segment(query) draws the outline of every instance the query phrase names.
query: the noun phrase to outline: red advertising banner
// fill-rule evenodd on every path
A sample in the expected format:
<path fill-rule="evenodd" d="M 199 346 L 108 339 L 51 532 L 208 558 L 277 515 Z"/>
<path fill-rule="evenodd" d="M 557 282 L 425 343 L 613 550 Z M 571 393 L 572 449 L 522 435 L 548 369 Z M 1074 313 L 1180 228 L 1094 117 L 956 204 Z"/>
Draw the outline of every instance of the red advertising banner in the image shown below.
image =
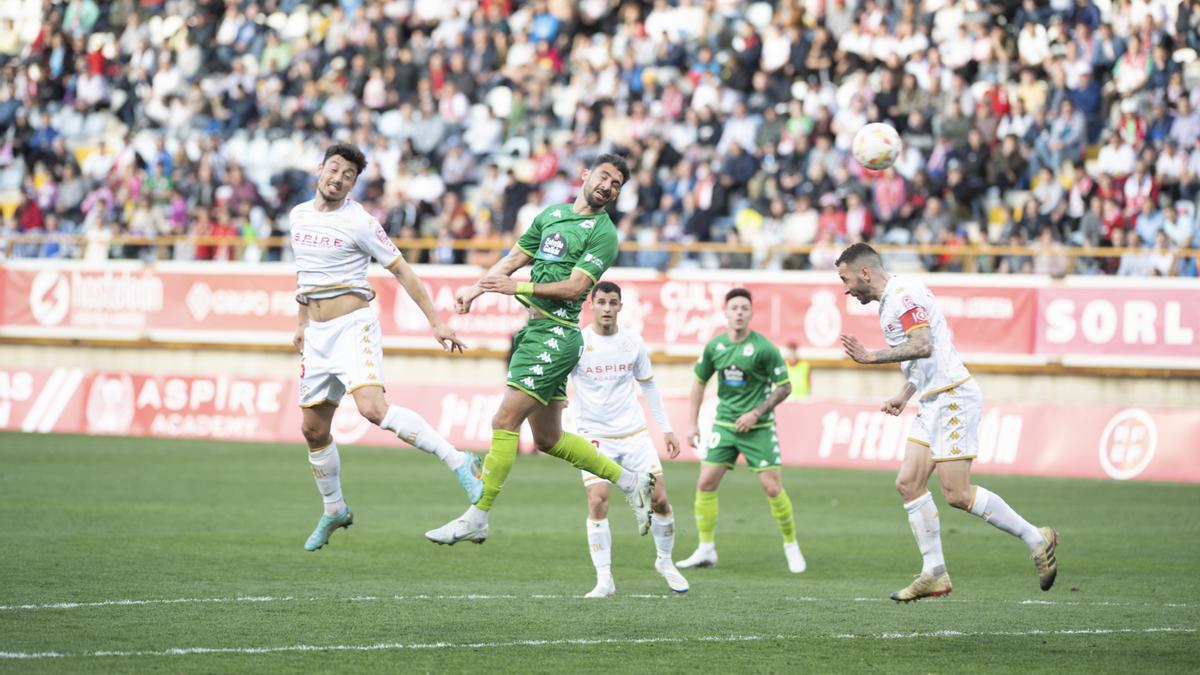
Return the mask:
<path fill-rule="evenodd" d="M 289 343 L 295 323 L 294 270 L 287 264 L 166 263 L 155 265 L 115 262 L 102 265 L 16 261 L 0 264 L 0 335 L 232 343 Z M 1180 280 L 1076 279 L 1053 283 L 1043 276 L 933 275 L 924 278 L 934 291 L 949 322 L 958 351 L 969 361 L 1040 363 L 1055 360 L 1121 365 L 1200 368 L 1200 283 Z M 832 274 L 707 271 L 677 271 L 662 275 L 642 270 L 615 269 L 605 277 L 622 284 L 625 305 L 621 322 L 643 335 L 653 351 L 697 355 L 705 341 L 724 327 L 723 297 L 731 287 L 746 286 L 755 294 L 755 328 L 781 345 L 793 343 L 811 358 L 840 358 L 839 334 L 852 333 L 872 347 L 882 346 L 875 304 L 865 306 L 842 293 L 840 283 Z M 471 346 L 503 349 L 528 316 L 512 297 L 489 294 L 479 298 L 468 315 L 454 314 L 454 292 L 478 279 L 471 268 L 430 266 L 419 269 L 441 317 Z M 423 314 L 381 269 L 373 279 L 386 346 L 434 346 Z"/>
<path fill-rule="evenodd" d="M 296 381 L 222 376 L 181 376 L 96 372 L 71 367 L 48 370 L 0 369 L 0 431 L 114 434 L 150 437 L 185 437 L 302 443 Z M 981 473 L 1129 480 L 1152 480 L 1200 483 L 1200 410 L 1106 406 L 1028 405 L 987 405 L 981 421 L 975 469 Z M 784 463 L 789 466 L 895 470 L 901 463 L 915 406 L 897 418 L 878 411 L 878 403 L 846 403 L 811 400 L 781 405 L 778 432 Z M 482 451 L 490 441 L 490 420 L 504 395 L 502 387 L 407 386 L 397 383 L 388 387 L 388 401 L 413 409 L 458 447 Z M 334 420 L 334 436 L 341 444 L 402 445 L 394 436 L 375 427 L 358 415 L 351 397 L 346 397 Z M 681 441 L 689 428 L 686 396 L 667 396 L 668 412 Z M 716 402 L 710 399 L 701 410 L 701 437 L 707 438 Z M 682 459 L 703 459 L 703 449 L 685 448 Z M 563 426 L 573 429 L 568 406 Z M 661 451 L 661 435 L 652 434 Z"/>
<path fill-rule="evenodd" d="M 1186 286 L 1075 287 L 1069 286 L 1043 288 L 1038 299 L 1038 328 L 1035 347 L 1039 353 L 1102 356 L 1117 354 L 1133 357 L 1151 356 L 1179 360 L 1200 358 L 1200 290 L 1193 284 Z"/>

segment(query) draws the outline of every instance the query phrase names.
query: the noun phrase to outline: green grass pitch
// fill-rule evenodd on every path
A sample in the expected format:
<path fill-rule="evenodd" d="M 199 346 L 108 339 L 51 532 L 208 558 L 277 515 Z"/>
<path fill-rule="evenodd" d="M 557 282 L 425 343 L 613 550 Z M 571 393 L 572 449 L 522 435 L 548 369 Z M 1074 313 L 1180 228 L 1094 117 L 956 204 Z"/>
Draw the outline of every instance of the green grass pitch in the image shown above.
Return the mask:
<path fill-rule="evenodd" d="M 789 576 L 765 498 L 749 471 L 734 471 L 723 484 L 717 537 L 720 567 L 689 572 L 690 593 L 673 597 L 652 569 L 653 542 L 636 536 L 633 517 L 621 501 L 611 508 L 617 598 L 585 601 L 594 579 L 584 535 L 585 501 L 577 471 L 553 458 L 521 456 L 493 513 L 490 540 L 484 545 L 434 546 L 421 533 L 462 512 L 466 500 L 440 462 L 408 448 L 342 448 L 343 485 L 357 523 L 315 554 L 301 548 L 321 512 L 302 446 L 0 434 L 0 516 L 5 546 L 0 562 L 0 669 L 27 672 L 533 672 L 1060 671 L 1188 671 L 1200 666 L 1200 486 L 991 477 L 979 479 L 1032 521 L 1059 528 L 1059 581 L 1049 594 L 1039 591 L 1032 563 L 1020 542 L 938 501 L 954 593 L 947 598 L 897 606 L 886 597 L 919 570 L 919 557 L 888 473 L 787 469 L 783 478 L 794 503 L 808 572 Z M 669 463 L 666 476 L 678 518 L 677 560 L 696 544 L 691 507 L 697 464 Z"/>

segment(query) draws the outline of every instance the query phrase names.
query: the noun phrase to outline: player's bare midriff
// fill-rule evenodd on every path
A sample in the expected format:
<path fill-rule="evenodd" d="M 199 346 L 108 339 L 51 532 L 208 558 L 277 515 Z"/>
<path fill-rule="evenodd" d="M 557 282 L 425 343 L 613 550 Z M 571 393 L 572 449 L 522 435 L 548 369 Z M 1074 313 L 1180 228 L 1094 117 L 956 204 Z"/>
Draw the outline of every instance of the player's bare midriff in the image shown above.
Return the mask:
<path fill-rule="evenodd" d="M 308 302 L 308 316 L 310 321 L 322 322 L 332 320 L 362 308 L 369 307 L 369 302 L 359 295 L 352 293 L 347 293 L 332 297 L 320 299 L 310 298 Z"/>

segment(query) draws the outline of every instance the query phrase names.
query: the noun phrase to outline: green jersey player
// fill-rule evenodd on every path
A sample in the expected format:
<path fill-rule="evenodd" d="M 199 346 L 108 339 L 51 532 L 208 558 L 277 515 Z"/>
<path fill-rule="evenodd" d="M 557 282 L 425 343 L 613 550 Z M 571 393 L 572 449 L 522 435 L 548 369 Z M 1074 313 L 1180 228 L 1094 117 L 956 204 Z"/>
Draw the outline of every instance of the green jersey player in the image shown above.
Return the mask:
<path fill-rule="evenodd" d="M 492 423 L 493 433 L 491 447 L 483 465 L 483 496 L 460 517 L 425 534 L 428 539 L 439 544 L 452 544 L 465 540 L 483 544 L 488 535 L 488 515 L 516 459 L 520 425 L 528 419 L 536 448 L 616 485 L 625 495 L 636 515 L 641 535 L 650 530 L 651 493 L 656 479 L 651 473 L 626 471 L 582 437 L 562 431 L 561 420 L 568 378 L 584 349 L 577 318 L 588 291 L 617 258 L 618 242 L 615 227 L 604 209 L 616 199 L 630 172 L 626 163 L 620 156 L 602 153 L 583 174 L 581 190 L 573 203 L 550 206 L 541 212 L 513 250 L 473 286 L 460 290 L 455 299 L 458 313 L 469 313 L 472 302 L 486 291 L 513 295 L 530 310 L 531 320 L 516 336 L 506 381 L 508 388 Z M 531 282 L 518 282 L 510 278 L 515 271 L 532 262 Z"/>
<path fill-rule="evenodd" d="M 691 445 L 700 447 L 698 417 L 708 380 L 717 375 L 718 408 L 697 485 L 695 513 L 700 543 L 695 553 L 677 564 L 682 568 L 712 567 L 717 563 L 714 535 L 718 509 L 717 490 L 724 474 L 734 466 L 740 453 L 751 470 L 757 473 L 782 536 L 788 567 L 793 574 L 806 570 L 806 563 L 796 540 L 792 505 L 781 481 L 781 461 L 773 413 L 774 408 L 790 395 L 791 389 L 787 367 L 778 349 L 766 337 L 749 329 L 752 312 L 751 293 L 743 288 L 734 288 L 725 296 L 725 312 L 728 330 L 709 341 L 694 369 L 696 380 L 691 391 Z"/>

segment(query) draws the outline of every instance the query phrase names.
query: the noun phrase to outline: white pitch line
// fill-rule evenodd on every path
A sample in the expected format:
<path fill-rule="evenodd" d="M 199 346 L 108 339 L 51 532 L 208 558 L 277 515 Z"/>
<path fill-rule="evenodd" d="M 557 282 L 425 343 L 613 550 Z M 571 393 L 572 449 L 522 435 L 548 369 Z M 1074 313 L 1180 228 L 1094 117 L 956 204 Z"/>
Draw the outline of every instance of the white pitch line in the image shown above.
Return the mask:
<path fill-rule="evenodd" d="M 260 647 L 178 647 L 159 650 L 134 651 L 52 652 L 0 652 L 0 659 L 23 660 L 58 658 L 82 658 L 201 655 L 216 654 L 266 654 L 290 652 L 358 652 L 412 650 L 469 649 L 490 649 L 516 647 L 630 645 L 664 644 L 701 642 L 710 643 L 733 642 L 748 642 L 772 639 L 787 639 L 787 636 L 732 635 L 728 636 L 675 637 L 614 639 L 539 639 L 495 642 L 459 643 L 438 642 L 432 643 L 380 643 L 364 645 L 291 645 Z"/>
<path fill-rule="evenodd" d="M 834 634 L 832 638 L 847 639 L 901 639 L 979 637 L 1014 637 L 1100 635 L 1165 633 L 1197 633 L 1196 628 L 1163 627 L 1152 627 L 1139 629 L 1131 628 L 1106 629 L 1094 628 L 1047 630 L 1036 629 L 1024 631 L 967 631 L 947 630 L 927 632 L 863 634 Z"/>
<path fill-rule="evenodd" d="M 952 630 L 906 633 L 807 635 L 748 635 L 614 639 L 542 639 L 465 643 L 380 643 L 361 645 L 310 645 L 306 644 L 258 647 L 177 647 L 158 650 L 106 650 L 86 652 L 0 652 L 0 660 L 32 660 L 45 659 L 209 655 L 224 655 L 231 654 L 254 655 L 295 652 L 360 652 L 414 650 L 494 649 L 515 647 L 641 645 L 695 643 L 723 643 L 830 638 L 837 639 L 895 639 L 976 637 L 1087 636 L 1164 633 L 1196 633 L 1194 628 L 1165 627 L 1108 629 L 1092 628 L 1049 630 L 968 632 Z"/>
<path fill-rule="evenodd" d="M 185 598 L 163 599 L 126 599 L 95 601 L 84 601 L 37 604 L 0 605 L 0 611 L 72 609 L 117 606 L 167 605 L 174 604 L 197 604 L 248 603 L 281 602 L 298 600 L 291 596 L 282 597 L 266 596 L 239 596 L 226 598 Z"/>
<path fill-rule="evenodd" d="M 566 600 L 581 599 L 583 595 L 549 594 L 516 595 L 512 594 L 462 594 L 458 595 L 414 594 L 386 596 L 363 595 L 340 598 L 283 596 L 247 596 L 196 598 L 124 599 L 92 601 L 67 601 L 52 603 L 36 603 L 0 605 L 0 612 L 79 609 L 113 607 L 133 607 L 159 605 L 262 603 L 293 602 L 364 602 L 417 601 L 483 601 L 506 600 Z M 1001 602 L 1023 606 L 1099 606 L 1187 608 L 1195 605 L 1184 603 L 1148 603 L 1101 601 L 1056 601 L 1028 599 Z M 839 598 L 822 598 L 807 596 L 784 597 L 786 601 L 812 603 L 822 602 L 841 603 L 846 601 Z M 672 593 L 656 594 L 627 594 L 619 597 L 638 599 L 666 599 L 681 595 Z M 886 597 L 854 597 L 852 602 L 890 602 Z M 939 598 L 938 603 L 966 603 L 971 601 L 959 599 Z"/>

